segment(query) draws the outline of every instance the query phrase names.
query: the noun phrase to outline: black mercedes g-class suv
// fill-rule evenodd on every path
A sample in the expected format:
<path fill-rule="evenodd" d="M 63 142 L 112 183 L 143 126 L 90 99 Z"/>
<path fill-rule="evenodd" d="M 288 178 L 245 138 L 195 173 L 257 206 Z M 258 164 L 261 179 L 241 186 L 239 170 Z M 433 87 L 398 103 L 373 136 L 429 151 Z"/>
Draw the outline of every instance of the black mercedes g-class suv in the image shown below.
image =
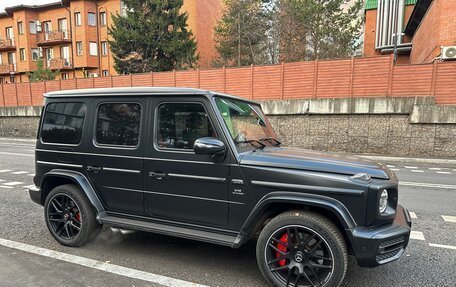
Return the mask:
<path fill-rule="evenodd" d="M 258 237 L 256 251 L 259 268 L 269 283 L 275 286 L 337 286 L 342 282 L 347 268 L 347 254 L 354 254 L 360 266 L 373 267 L 396 260 L 403 254 L 409 240 L 411 221 L 408 212 L 398 204 L 398 182 L 395 174 L 383 165 L 349 156 L 282 147 L 259 104 L 241 98 L 197 89 L 169 88 L 118 88 L 64 91 L 47 93 L 39 129 L 36 150 L 36 167 L 35 186 L 29 192 L 33 201 L 44 206 L 45 219 L 49 231 L 58 242 L 67 246 L 81 246 L 96 235 L 103 224 L 118 228 L 147 231 L 193 239 L 237 248 L 253 237 Z"/>

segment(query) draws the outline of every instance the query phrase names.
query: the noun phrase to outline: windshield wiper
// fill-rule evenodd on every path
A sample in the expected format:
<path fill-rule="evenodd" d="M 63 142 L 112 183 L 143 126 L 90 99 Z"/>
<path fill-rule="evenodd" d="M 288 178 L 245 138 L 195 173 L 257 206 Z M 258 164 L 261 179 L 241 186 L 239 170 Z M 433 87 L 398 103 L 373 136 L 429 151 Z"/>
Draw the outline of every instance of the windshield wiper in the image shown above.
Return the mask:
<path fill-rule="evenodd" d="M 272 144 L 276 143 L 276 146 L 280 146 L 281 144 L 281 142 L 276 139 L 272 137 L 264 137 L 266 138 L 262 138 L 257 141 L 261 141 L 260 142 L 266 141 L 270 142 Z"/>
<path fill-rule="evenodd" d="M 236 141 L 236 140 L 234 141 L 238 144 L 242 143 L 246 143 L 250 144 L 255 147 L 263 149 L 263 148 L 267 146 L 261 142 L 261 141 L 253 139 L 249 140 L 241 141 Z"/>

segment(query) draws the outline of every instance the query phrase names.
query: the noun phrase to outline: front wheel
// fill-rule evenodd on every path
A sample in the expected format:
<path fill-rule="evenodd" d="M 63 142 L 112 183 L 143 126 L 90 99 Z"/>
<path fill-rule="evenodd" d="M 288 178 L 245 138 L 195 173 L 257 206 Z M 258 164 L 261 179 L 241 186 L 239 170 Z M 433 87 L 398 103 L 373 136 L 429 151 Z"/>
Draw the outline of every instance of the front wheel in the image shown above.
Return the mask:
<path fill-rule="evenodd" d="M 44 206 L 44 213 L 47 226 L 53 237 L 62 245 L 74 247 L 81 246 L 89 241 L 97 235 L 101 228 L 96 219 L 96 215 L 93 207 L 88 199 L 79 188 L 74 185 L 69 184 L 55 187 L 47 196 Z"/>
<path fill-rule="evenodd" d="M 262 231 L 257 243 L 256 254 L 260 270 L 269 283 L 274 286 L 301 286 L 339 286 L 342 282 L 347 269 L 347 254 L 346 245 L 342 235 L 336 226 L 326 218 L 316 213 L 300 211 L 289 211 L 281 214 L 271 220 Z"/>

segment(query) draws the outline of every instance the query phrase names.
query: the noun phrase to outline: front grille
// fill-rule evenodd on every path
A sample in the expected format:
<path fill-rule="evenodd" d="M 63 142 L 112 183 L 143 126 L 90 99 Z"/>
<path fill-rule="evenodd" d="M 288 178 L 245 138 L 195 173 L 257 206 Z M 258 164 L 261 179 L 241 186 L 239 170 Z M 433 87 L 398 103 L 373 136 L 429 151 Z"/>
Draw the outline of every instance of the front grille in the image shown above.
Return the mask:
<path fill-rule="evenodd" d="M 382 241 L 379 245 L 377 253 L 376 260 L 379 263 L 385 263 L 384 261 L 394 257 L 402 250 L 404 249 L 404 247 L 406 240 L 405 236 L 395 238 L 384 241 Z"/>

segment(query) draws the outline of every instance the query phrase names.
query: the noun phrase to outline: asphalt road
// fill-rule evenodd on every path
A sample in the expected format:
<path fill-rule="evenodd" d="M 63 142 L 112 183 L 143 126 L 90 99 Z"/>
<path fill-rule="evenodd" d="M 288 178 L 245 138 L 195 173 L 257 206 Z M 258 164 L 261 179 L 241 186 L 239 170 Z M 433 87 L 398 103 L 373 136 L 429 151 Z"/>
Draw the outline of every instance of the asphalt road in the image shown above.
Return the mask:
<path fill-rule="evenodd" d="M 255 242 L 250 242 L 236 250 L 211 244 L 141 232 L 125 235 L 114 233 L 106 227 L 94 242 L 81 248 L 69 248 L 59 245 L 48 232 L 43 217 L 43 208 L 30 200 L 25 187 L 31 185 L 34 171 L 34 146 L 33 142 L 0 139 L 0 238 L 90 259 L 97 260 L 96 267 L 105 262 L 113 266 L 120 266 L 153 274 L 211 286 L 266 286 L 256 264 L 255 253 Z M 405 254 L 399 261 L 373 269 L 359 268 L 353 258 L 350 259 L 348 272 L 343 286 L 456 286 L 456 164 L 441 164 L 417 163 L 409 162 L 383 162 L 396 171 L 400 180 L 406 184 L 400 186 L 400 203 L 413 213 L 413 237 Z M 0 286 L 160 286 L 140 279 L 121 276 L 109 271 L 103 271 L 0 246 Z"/>

